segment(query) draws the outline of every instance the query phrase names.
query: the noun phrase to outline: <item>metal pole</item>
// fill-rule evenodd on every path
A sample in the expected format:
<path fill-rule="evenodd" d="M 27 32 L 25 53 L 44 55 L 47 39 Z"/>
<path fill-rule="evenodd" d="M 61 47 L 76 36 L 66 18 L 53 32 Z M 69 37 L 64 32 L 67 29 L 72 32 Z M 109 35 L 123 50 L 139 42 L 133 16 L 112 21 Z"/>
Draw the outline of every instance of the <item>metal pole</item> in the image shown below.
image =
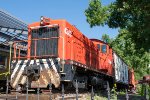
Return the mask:
<path fill-rule="evenodd" d="M 78 100 L 78 83 L 76 79 L 76 100 Z"/>
<path fill-rule="evenodd" d="M 7 85 L 6 92 L 6 96 L 7 94 L 6 100 L 7 100 L 8 94 L 8 93 L 9 81 L 8 83 L 9 79 L 8 80 L 9 77 L 7 73 L 7 80 L 6 87 Z"/>
<path fill-rule="evenodd" d="M 110 100 L 110 91 L 109 82 L 107 80 L 107 90 L 108 96 L 108 100 Z"/>
<path fill-rule="evenodd" d="M 129 100 L 129 97 L 127 89 L 126 90 L 126 100 Z"/>
<path fill-rule="evenodd" d="M 9 63 L 9 75 L 10 73 L 11 62 L 12 58 L 11 60 L 12 56 L 12 48 L 13 42 L 10 42 L 10 50 Z"/>
<path fill-rule="evenodd" d="M 16 100 L 18 99 L 18 94 L 17 96 L 18 90 L 18 84 L 17 82 L 16 91 Z"/>
<path fill-rule="evenodd" d="M 64 100 L 64 84 L 62 82 L 62 100 Z"/>
<path fill-rule="evenodd" d="M 9 76 L 7 74 L 7 80 L 6 87 L 7 85 L 6 91 L 7 96 L 8 95 L 9 83 Z"/>
<path fill-rule="evenodd" d="M 149 87 L 148 94 L 149 100 L 150 100 L 150 84 Z"/>
<path fill-rule="evenodd" d="M 27 78 L 26 87 L 26 100 L 28 100 L 28 85 L 29 85 L 28 81 L 28 77 L 27 68 L 26 69 L 26 80 Z"/>
<path fill-rule="evenodd" d="M 91 100 L 94 100 L 94 94 L 93 85 L 91 88 Z"/>
<path fill-rule="evenodd" d="M 49 83 L 49 87 L 50 93 L 50 100 L 52 100 L 52 85 L 53 84 Z"/>
<path fill-rule="evenodd" d="M 38 97 L 37 100 L 39 100 L 40 89 L 39 86 L 39 82 L 38 80 L 38 84 L 37 93 Z"/>
<path fill-rule="evenodd" d="M 7 85 L 6 90 L 6 94 L 8 98 L 9 86 L 9 77 L 10 73 L 11 61 L 12 48 L 12 46 L 13 42 L 10 42 L 10 46 L 9 57 L 9 67 L 7 75 L 7 80 L 6 87 Z"/>
<path fill-rule="evenodd" d="M 146 100 L 146 85 L 144 83 L 144 96 L 145 100 Z"/>

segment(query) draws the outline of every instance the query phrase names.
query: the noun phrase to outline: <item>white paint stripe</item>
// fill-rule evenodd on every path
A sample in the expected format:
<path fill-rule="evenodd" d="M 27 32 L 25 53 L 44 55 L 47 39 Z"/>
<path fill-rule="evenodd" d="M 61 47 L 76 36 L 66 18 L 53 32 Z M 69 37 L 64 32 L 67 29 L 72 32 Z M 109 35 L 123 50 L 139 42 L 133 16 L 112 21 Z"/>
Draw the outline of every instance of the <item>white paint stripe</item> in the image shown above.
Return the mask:
<path fill-rule="evenodd" d="M 57 70 L 53 60 L 51 62 L 52 68 L 53 68 L 56 73 L 57 71 Z"/>
<path fill-rule="evenodd" d="M 25 84 L 26 80 L 26 76 L 23 76 L 20 83 L 23 84 Z"/>
<path fill-rule="evenodd" d="M 23 65 L 19 67 L 21 67 L 21 68 L 19 72 L 15 74 L 17 74 L 17 77 L 13 80 L 15 80 L 13 84 L 13 88 L 14 87 L 18 84 L 16 83 L 20 84 L 18 83 L 21 76 L 24 71 L 25 66 L 26 68 L 26 62 L 27 64 L 28 60 L 25 60 Z"/>
<path fill-rule="evenodd" d="M 42 59 L 43 63 L 46 63 L 46 59 Z"/>
<path fill-rule="evenodd" d="M 36 64 L 39 65 L 41 64 L 38 62 L 40 62 L 39 59 L 36 59 Z"/>
<path fill-rule="evenodd" d="M 16 61 L 17 60 L 13 60 L 12 63 L 15 63 Z"/>
<path fill-rule="evenodd" d="M 47 59 L 41 59 L 43 63 L 42 64 L 40 68 L 42 69 L 42 66 L 44 66 L 44 69 L 48 69 L 47 66 L 48 66 L 46 60 Z"/>
<path fill-rule="evenodd" d="M 26 63 L 25 65 L 21 66 L 21 68 L 16 78 L 16 79 L 13 84 L 14 87 L 18 84 L 16 83 L 20 84 L 18 83 L 21 76 L 24 71 L 25 66 L 26 68 Z M 34 60 L 31 60 L 30 63 L 30 65 L 34 63 Z"/>
<path fill-rule="evenodd" d="M 25 84 L 26 80 L 26 76 L 23 76 L 21 80 L 20 78 L 21 81 L 20 84 Z M 34 60 L 31 60 L 29 66 L 34 63 Z M 36 60 L 36 62 L 39 62 L 39 60 Z M 39 65 L 39 63 L 36 64 Z"/>
<path fill-rule="evenodd" d="M 22 66 L 20 66 L 21 68 L 17 75 L 17 77 L 15 79 L 14 83 L 11 84 L 13 85 L 11 86 L 16 87 L 17 84 L 20 84 L 18 83 L 20 79 L 21 81 L 20 82 L 21 84 L 25 84 L 26 80 L 26 76 L 21 77 L 22 73 L 23 75 L 24 69 L 26 66 L 26 62 L 27 64 L 28 60 L 25 60 Z M 17 69 L 18 69 L 21 62 L 22 61 L 18 61 L 17 65 L 16 63 L 17 67 L 16 65 L 14 72 L 13 70 L 13 73 L 11 77 L 12 79 L 14 77 L 17 71 Z M 57 71 L 56 67 L 54 63 L 53 59 L 49 59 L 49 60 L 54 71 L 58 74 Z M 48 69 L 49 69 L 49 65 L 46 59 L 42 59 L 42 61 L 44 65 L 45 68 Z M 40 62 L 38 58 L 36 61 L 37 66 L 38 65 L 40 65 Z M 29 65 L 33 64 L 34 62 L 34 60 L 30 60 L 30 64 Z M 57 58 L 55 59 L 59 61 L 61 59 Z M 40 69 L 42 69 L 42 66 L 40 66 Z"/>
<path fill-rule="evenodd" d="M 40 59 L 36 59 L 36 64 L 39 65 L 40 65 Z M 40 71 L 42 71 L 43 70 L 41 65 L 40 67 Z"/>
<path fill-rule="evenodd" d="M 22 61 L 23 60 L 19 60 L 18 63 L 17 63 L 15 68 L 12 73 L 11 78 L 12 79 L 15 75 L 18 69 L 20 64 Z"/>
<path fill-rule="evenodd" d="M 58 62 L 59 60 L 60 62 L 60 58 L 56 58 Z"/>
<path fill-rule="evenodd" d="M 44 67 L 46 68 L 44 69 L 48 69 L 48 64 L 46 60 L 47 59 L 42 59 Z"/>
<path fill-rule="evenodd" d="M 39 59 L 36 59 L 36 62 L 39 62 Z"/>

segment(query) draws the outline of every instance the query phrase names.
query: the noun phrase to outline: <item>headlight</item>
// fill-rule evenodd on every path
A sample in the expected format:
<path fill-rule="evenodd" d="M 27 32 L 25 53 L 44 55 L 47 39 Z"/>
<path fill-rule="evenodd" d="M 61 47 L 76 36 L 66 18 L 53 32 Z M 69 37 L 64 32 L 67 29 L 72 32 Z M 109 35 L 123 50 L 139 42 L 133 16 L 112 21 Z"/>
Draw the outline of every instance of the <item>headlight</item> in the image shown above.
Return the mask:
<path fill-rule="evenodd" d="M 40 19 L 42 22 L 44 18 L 43 17 L 42 15 Z"/>

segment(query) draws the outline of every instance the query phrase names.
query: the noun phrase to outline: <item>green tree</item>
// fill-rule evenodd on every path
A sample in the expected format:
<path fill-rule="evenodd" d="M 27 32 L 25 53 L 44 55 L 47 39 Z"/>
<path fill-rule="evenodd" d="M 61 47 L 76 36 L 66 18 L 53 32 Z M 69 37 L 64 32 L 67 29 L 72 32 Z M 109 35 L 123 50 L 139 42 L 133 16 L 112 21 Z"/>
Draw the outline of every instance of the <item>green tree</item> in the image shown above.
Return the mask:
<path fill-rule="evenodd" d="M 109 8 L 110 7 L 104 6 L 103 7 L 100 1 L 101 0 L 91 0 L 89 4 L 89 7 L 85 10 L 85 14 L 87 18 L 87 21 L 90 25 L 90 27 L 97 26 L 103 25 L 101 26 L 103 26 L 108 18 L 109 14 L 108 12 L 107 14 L 107 12 Z"/>
<path fill-rule="evenodd" d="M 102 6 L 100 0 L 90 0 L 89 7 L 85 10 L 85 14 L 87 18 L 87 22 L 89 23 L 91 27 L 96 26 L 98 26 L 106 24 L 110 27 L 112 28 L 116 28 L 127 29 L 130 33 L 132 38 L 132 42 L 134 42 L 136 46 L 137 50 L 138 49 L 144 48 L 147 52 L 150 48 L 149 43 L 150 45 L 150 9 L 150 0 L 117 0 L 113 3 L 107 6 Z"/>
<path fill-rule="evenodd" d="M 102 40 L 107 43 L 110 44 L 111 44 L 111 43 L 113 39 L 110 38 L 109 35 L 105 34 L 102 35 Z"/>
<path fill-rule="evenodd" d="M 100 0 L 90 0 L 89 6 L 85 11 L 85 13 L 87 20 L 91 27 L 104 25 L 108 25 L 111 28 L 120 28 L 119 33 L 117 37 L 111 42 L 111 44 L 113 48 L 125 61 L 130 67 L 134 67 L 134 68 L 136 72 L 136 76 L 138 79 L 142 76 L 146 74 L 149 74 L 148 69 L 148 65 L 150 61 L 150 52 L 149 54 L 150 46 L 150 0 L 117 0 L 109 5 L 107 6 L 102 6 Z M 107 37 L 106 35 L 105 38 Z"/>
<path fill-rule="evenodd" d="M 130 35 L 131 38 L 132 36 L 132 42 L 134 42 L 137 50 L 142 48 L 146 51 L 148 51 L 150 48 L 149 44 L 150 44 L 150 25 L 150 0 L 116 0 L 116 2 L 114 2 L 109 10 L 111 12 L 109 17 L 106 23 L 109 27 L 114 28 L 118 27 L 122 29 L 127 29 L 129 31 Z"/>

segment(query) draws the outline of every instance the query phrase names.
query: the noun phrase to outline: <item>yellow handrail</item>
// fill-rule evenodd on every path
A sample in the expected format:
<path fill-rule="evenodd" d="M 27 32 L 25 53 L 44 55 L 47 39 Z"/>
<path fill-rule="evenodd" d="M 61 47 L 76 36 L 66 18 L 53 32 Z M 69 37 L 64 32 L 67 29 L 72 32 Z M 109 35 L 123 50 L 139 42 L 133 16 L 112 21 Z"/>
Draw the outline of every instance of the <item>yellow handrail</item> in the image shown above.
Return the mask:
<path fill-rule="evenodd" d="M 10 74 L 9 70 L 8 72 L 1 73 L 0 76 L 3 75 L 7 76 L 8 75 Z"/>
<path fill-rule="evenodd" d="M 11 63 L 12 49 L 12 45 L 10 45 L 10 49 L 9 62 L 8 71 L 0 74 L 0 76 L 3 75 L 8 76 L 6 75 L 10 75 L 10 71 Z M 6 66 L 6 68 L 7 68 L 7 67 Z"/>

